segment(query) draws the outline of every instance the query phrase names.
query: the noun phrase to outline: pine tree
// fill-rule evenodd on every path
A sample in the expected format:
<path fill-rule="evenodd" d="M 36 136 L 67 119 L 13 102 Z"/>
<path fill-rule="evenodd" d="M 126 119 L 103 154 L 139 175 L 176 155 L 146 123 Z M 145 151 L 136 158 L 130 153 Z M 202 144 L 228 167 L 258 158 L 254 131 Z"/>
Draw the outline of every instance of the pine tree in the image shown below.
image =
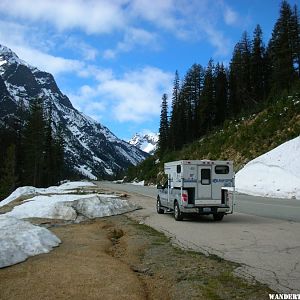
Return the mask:
<path fill-rule="evenodd" d="M 8 196 L 11 192 L 13 192 L 16 186 L 17 181 L 16 170 L 16 148 L 14 144 L 11 144 L 7 149 L 6 155 L 2 170 L 1 169 L 0 190 L 0 201 L 4 198 Z"/>
<path fill-rule="evenodd" d="M 270 59 L 271 66 L 272 82 L 272 86 L 273 90 L 277 91 L 290 88 L 295 78 L 294 61 L 295 54 L 293 53 L 294 49 L 293 48 L 296 43 L 295 39 L 295 35 L 293 32 L 293 16 L 291 8 L 287 1 L 283 1 L 281 5 L 280 16 L 275 25 L 273 29 L 272 36 L 268 46 L 268 50 Z"/>
<path fill-rule="evenodd" d="M 226 72 L 224 67 L 223 64 L 219 65 L 220 64 L 217 64 L 215 70 L 215 92 L 216 112 L 215 125 L 222 125 L 228 115 L 228 104 L 227 106 L 228 98 L 228 82 Z"/>
<path fill-rule="evenodd" d="M 265 98 L 266 94 L 266 81 L 265 74 L 266 76 L 265 58 L 264 60 L 265 54 L 265 50 L 262 39 L 262 31 L 260 25 L 257 25 L 254 31 L 254 35 L 252 43 L 251 62 L 251 76 L 250 74 L 251 82 L 251 94 L 253 99 L 256 103 L 260 102 Z"/>
<path fill-rule="evenodd" d="M 56 134 L 54 141 L 54 152 L 53 157 L 54 165 L 55 183 L 56 183 L 62 180 L 65 172 L 64 153 L 65 146 L 63 130 L 61 124 L 59 124 L 57 129 Z"/>
<path fill-rule="evenodd" d="M 202 104 L 201 102 L 200 113 L 200 123 L 201 125 L 200 129 L 201 135 L 205 134 L 212 129 L 213 125 L 215 124 L 216 112 L 215 94 L 214 77 L 213 75 L 214 71 L 214 66 L 213 61 L 211 58 L 208 63 L 207 67 L 205 70 L 204 83 L 203 90 L 201 98 Z"/>
<path fill-rule="evenodd" d="M 179 126 L 183 129 L 181 134 L 183 134 L 184 138 L 183 143 L 190 142 L 191 142 L 192 138 L 194 134 L 192 124 L 193 126 L 193 111 L 194 101 L 192 91 L 193 87 L 191 70 L 190 68 L 185 76 L 183 82 L 180 92 L 180 115 L 183 117 L 179 120 L 181 120 L 181 125 Z"/>
<path fill-rule="evenodd" d="M 18 185 L 22 185 L 24 181 L 24 131 L 26 120 L 28 116 L 23 99 L 21 98 L 20 98 L 17 104 L 16 119 L 16 127 L 15 125 L 16 131 L 16 172 L 18 179 Z"/>
<path fill-rule="evenodd" d="M 233 115 L 238 115 L 242 111 L 248 111 L 256 102 L 252 96 L 251 91 L 251 78 L 250 73 L 251 65 L 250 67 L 251 53 L 251 44 L 247 32 L 244 32 L 241 41 L 237 43 L 234 49 L 233 56 L 230 65 L 229 85 L 230 89 L 229 97 L 229 101 L 231 109 Z"/>
<path fill-rule="evenodd" d="M 190 123 L 191 121 L 191 138 L 192 140 L 200 136 L 200 114 L 201 98 L 201 94 L 203 89 L 204 79 L 204 70 L 202 66 L 198 64 L 193 64 L 189 71 L 190 75 L 189 74 L 190 80 L 190 90 L 191 108 L 192 112 L 191 117 Z"/>
<path fill-rule="evenodd" d="M 45 130 L 45 134 L 44 149 L 43 154 L 44 152 L 43 169 L 43 179 L 42 181 L 44 186 L 48 186 L 53 185 L 56 183 L 55 169 L 54 152 L 54 146 L 55 148 L 52 129 L 52 109 L 51 105 L 48 114 L 48 119 L 46 123 Z"/>
<path fill-rule="evenodd" d="M 162 154 L 167 150 L 168 146 L 168 133 L 169 129 L 168 124 L 168 114 L 167 99 L 167 95 L 165 94 L 163 94 L 162 98 L 161 111 L 160 118 L 159 137 L 159 144 L 158 142 L 159 148 L 159 153 Z"/>
<path fill-rule="evenodd" d="M 300 19 L 297 6 L 295 5 L 292 13 L 291 26 L 292 43 L 293 63 L 294 66 L 298 76 L 299 79 L 300 77 Z"/>
<path fill-rule="evenodd" d="M 178 121 L 179 115 L 179 104 L 180 84 L 178 72 L 176 69 L 175 76 L 173 86 L 172 98 L 171 113 L 169 128 L 169 148 L 173 150 L 177 149 L 178 148 L 178 144 L 177 135 L 179 127 Z"/>
<path fill-rule="evenodd" d="M 24 132 L 24 179 L 28 185 L 41 186 L 43 185 L 43 171 L 45 154 L 44 150 L 45 140 L 45 131 L 46 123 L 44 117 L 43 103 L 42 99 L 34 99 L 30 104 L 30 110 L 28 120 L 25 127 Z"/>

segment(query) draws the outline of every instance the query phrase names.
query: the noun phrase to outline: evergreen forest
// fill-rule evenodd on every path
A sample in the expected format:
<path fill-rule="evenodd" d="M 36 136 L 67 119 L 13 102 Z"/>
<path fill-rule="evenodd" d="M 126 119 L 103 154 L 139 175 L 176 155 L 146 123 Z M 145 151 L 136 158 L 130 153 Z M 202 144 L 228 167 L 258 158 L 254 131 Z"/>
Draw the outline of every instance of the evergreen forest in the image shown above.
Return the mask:
<path fill-rule="evenodd" d="M 256 113 L 274 101 L 279 94 L 292 91 L 299 88 L 300 84 L 300 27 L 299 14 L 297 6 L 291 7 L 287 1 L 282 1 L 279 17 L 273 28 L 271 40 L 265 45 L 263 39 L 263 32 L 261 26 L 257 25 L 251 37 L 247 32 L 243 33 L 239 42 L 235 45 L 229 66 L 225 67 L 223 63 L 215 63 L 211 58 L 206 67 L 193 63 L 181 81 L 176 70 L 175 75 L 171 100 L 171 112 L 168 111 L 168 99 L 166 94 L 162 95 L 161 115 L 160 119 L 158 156 L 162 158 L 168 152 L 181 149 L 185 145 L 203 137 L 214 130 L 223 126 L 225 121 Z"/>
<path fill-rule="evenodd" d="M 19 101 L 17 111 L 15 115 L 11 116 L 0 124 L 0 140 L 1 144 L 0 157 L 0 199 L 4 198 L 12 192 L 16 187 L 26 185 L 32 185 L 36 187 L 44 187 L 56 184 L 63 178 L 65 170 L 64 165 L 64 144 L 62 131 L 60 127 L 55 124 L 52 119 L 52 112 L 51 107 L 46 108 L 44 99 L 33 99 L 29 105 L 29 110 L 25 108 L 22 100 Z"/>
<path fill-rule="evenodd" d="M 163 163 L 169 161 L 185 159 L 216 159 L 233 160 L 236 171 L 243 167 L 248 161 L 274 148 L 290 139 L 300 135 L 300 113 L 299 109 L 300 89 L 300 20 L 297 6 L 292 7 L 287 1 L 281 1 L 279 16 L 273 28 L 270 40 L 266 44 L 263 37 L 263 30 L 260 25 L 256 26 L 251 35 L 247 32 L 243 32 L 240 39 L 234 47 L 232 57 L 228 65 L 210 59 L 206 67 L 196 63 L 192 65 L 181 79 L 176 70 L 174 79 L 172 95 L 163 94 L 162 98 L 159 131 L 159 141 L 157 150 L 154 156 L 148 158 L 136 167 L 129 168 L 126 178 L 127 181 L 136 180 L 151 183 L 163 182 Z"/>

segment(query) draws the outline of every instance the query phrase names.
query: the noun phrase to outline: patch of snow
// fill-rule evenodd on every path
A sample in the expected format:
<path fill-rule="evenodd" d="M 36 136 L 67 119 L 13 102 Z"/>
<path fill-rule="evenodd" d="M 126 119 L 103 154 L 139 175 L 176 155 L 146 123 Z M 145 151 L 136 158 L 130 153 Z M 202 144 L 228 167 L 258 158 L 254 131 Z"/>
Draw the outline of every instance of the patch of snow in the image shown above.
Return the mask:
<path fill-rule="evenodd" d="M 84 165 L 82 166 L 78 166 L 80 167 L 75 166 L 74 168 L 80 172 L 82 174 L 88 178 L 92 180 L 97 180 L 97 177 L 93 174 L 91 169 L 88 167 Z"/>
<path fill-rule="evenodd" d="M 28 257 L 43 253 L 47 253 L 52 250 L 52 248 L 57 246 L 62 242 L 55 235 L 48 230 L 25 221 L 14 218 L 7 215 L 0 215 L 0 222 L 0 268 L 6 267 L 26 260 Z"/>
<path fill-rule="evenodd" d="M 39 218 L 60 219 L 72 221 L 76 221 L 77 217 L 82 215 L 87 218 L 91 219 L 99 217 L 115 215 L 127 212 L 135 209 L 136 207 L 129 202 L 112 195 L 94 195 L 96 194 L 82 195 L 70 194 L 68 195 L 60 195 L 38 196 L 28 200 L 24 201 L 24 203 L 18 206 L 15 206 L 13 210 L 5 214 L 6 215 L 21 219 L 28 218 Z"/>
<path fill-rule="evenodd" d="M 28 200 L 24 201 L 24 203 L 18 206 L 15 206 L 13 210 L 5 214 L 11 216 L 21 219 L 24 218 L 47 218 L 54 219 L 75 220 L 77 217 L 76 211 L 66 202 L 71 202 L 82 198 L 87 199 L 90 197 L 94 197 L 94 195 L 71 195 L 58 195 L 40 196 L 36 196 Z"/>
<path fill-rule="evenodd" d="M 136 185 L 144 186 L 144 181 L 139 181 L 141 182 L 132 182 L 129 184 Z"/>
<path fill-rule="evenodd" d="M 61 190 L 70 189 L 76 189 L 82 187 L 91 187 L 91 186 L 95 187 L 96 185 L 94 183 L 85 181 L 75 181 L 73 182 L 68 182 L 64 183 L 59 186 L 58 185 L 58 189 L 63 189 Z"/>
<path fill-rule="evenodd" d="M 17 188 L 14 192 L 2 201 L 0 203 L 0 207 L 1 207 L 11 202 L 20 197 L 24 197 L 37 195 L 42 194 L 68 193 L 69 191 L 68 190 L 76 189 L 81 187 L 90 186 L 94 186 L 96 185 L 90 182 L 81 181 L 77 181 L 75 182 L 67 182 L 59 186 L 53 186 L 46 188 L 38 188 L 31 186 L 26 186 Z"/>
<path fill-rule="evenodd" d="M 251 161 L 242 169 L 237 173 L 235 182 L 237 191 L 243 193 L 259 196 L 282 198 L 293 198 L 300 199 L 300 150 L 300 136 L 292 140 L 291 140 L 264 154 Z"/>
<path fill-rule="evenodd" d="M 7 63 L 7 61 L 5 60 L 0 60 L 0 66 Z"/>

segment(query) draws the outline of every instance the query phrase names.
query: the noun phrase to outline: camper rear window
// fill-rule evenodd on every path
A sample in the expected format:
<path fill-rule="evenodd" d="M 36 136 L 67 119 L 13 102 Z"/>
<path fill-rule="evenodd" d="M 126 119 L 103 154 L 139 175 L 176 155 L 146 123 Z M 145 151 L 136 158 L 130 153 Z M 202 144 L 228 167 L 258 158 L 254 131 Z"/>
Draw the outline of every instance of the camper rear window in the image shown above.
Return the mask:
<path fill-rule="evenodd" d="M 201 184 L 204 185 L 209 185 L 211 181 L 211 170 L 209 169 L 201 169 Z"/>
<path fill-rule="evenodd" d="M 181 165 L 177 165 L 177 173 L 181 173 Z"/>
<path fill-rule="evenodd" d="M 225 165 L 218 165 L 220 166 L 215 166 L 215 173 L 218 174 L 228 174 L 229 172 L 229 166 Z"/>

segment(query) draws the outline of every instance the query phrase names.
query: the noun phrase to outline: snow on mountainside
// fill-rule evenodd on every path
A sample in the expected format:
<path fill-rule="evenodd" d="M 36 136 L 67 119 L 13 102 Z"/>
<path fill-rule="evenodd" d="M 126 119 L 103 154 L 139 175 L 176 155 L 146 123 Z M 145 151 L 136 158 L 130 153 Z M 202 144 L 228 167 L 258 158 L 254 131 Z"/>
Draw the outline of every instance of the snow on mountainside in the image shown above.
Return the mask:
<path fill-rule="evenodd" d="M 67 164 L 82 174 L 92 179 L 113 174 L 131 165 L 135 165 L 147 157 L 146 153 L 122 140 L 118 139 L 109 129 L 76 110 L 72 105 L 68 97 L 60 91 L 52 75 L 46 72 L 41 71 L 18 58 L 18 56 L 7 47 L 0 45 L 0 120 L 11 116 L 16 112 L 17 104 L 20 99 L 24 100 L 24 104 L 27 108 L 31 100 L 38 97 L 43 98 L 46 106 L 51 103 L 53 114 L 53 119 L 56 126 L 61 123 L 64 133 Z"/>
<path fill-rule="evenodd" d="M 236 175 L 236 188 L 238 192 L 259 196 L 282 198 L 293 198 L 300 199 L 300 136 L 282 144 L 276 148 L 260 156 L 246 164 Z"/>
<path fill-rule="evenodd" d="M 132 139 L 127 142 L 130 142 L 128 143 L 137 147 L 143 151 L 149 153 L 149 154 L 153 154 L 157 148 L 157 145 L 159 137 L 158 134 L 152 133 L 142 134 L 136 133 Z"/>

